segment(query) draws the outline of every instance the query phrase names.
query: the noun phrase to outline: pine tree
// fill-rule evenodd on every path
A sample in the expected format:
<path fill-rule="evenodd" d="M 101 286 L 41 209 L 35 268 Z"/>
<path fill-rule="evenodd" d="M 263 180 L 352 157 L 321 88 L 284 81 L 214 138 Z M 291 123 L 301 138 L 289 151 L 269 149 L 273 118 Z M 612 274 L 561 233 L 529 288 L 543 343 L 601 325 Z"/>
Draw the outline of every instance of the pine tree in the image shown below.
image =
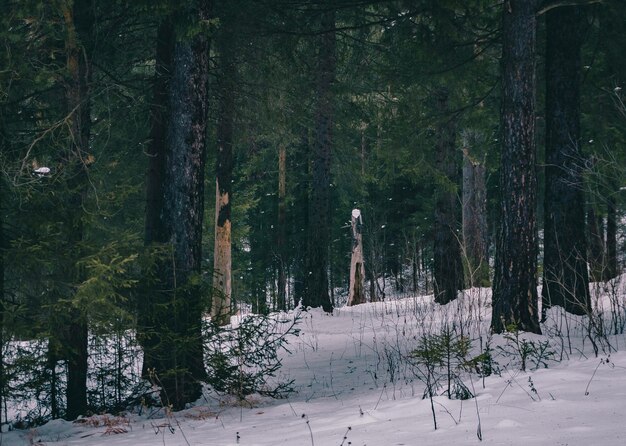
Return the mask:
<path fill-rule="evenodd" d="M 456 185 L 458 177 L 458 164 L 456 160 L 459 156 L 455 154 L 456 130 L 454 122 L 455 116 L 448 116 L 448 100 L 449 92 L 441 86 L 436 92 L 437 108 L 441 115 L 443 122 L 437 127 L 437 166 L 443 178 L 443 184 L 439 186 L 435 208 L 434 247 L 433 246 L 434 260 L 433 274 L 434 278 L 435 301 L 441 304 L 445 304 L 457 298 L 458 291 L 463 288 L 463 268 L 461 256 L 461 242 L 458 227 L 458 219 L 459 198 L 456 192 Z"/>
<path fill-rule="evenodd" d="M 536 46 L 536 0 L 509 0 L 503 4 L 502 34 L 503 38 L 502 69 L 502 100 L 501 123 L 502 138 L 500 172 L 500 200 L 501 210 L 500 227 L 497 235 L 495 271 L 493 286 L 493 301 L 491 326 L 494 332 L 501 333 L 513 324 L 520 330 L 540 333 L 538 313 L 537 278 L 537 234 L 536 217 L 537 195 L 535 132 L 535 101 L 536 83 L 535 68 Z"/>
<path fill-rule="evenodd" d="M 178 10 L 173 16 L 173 20 L 179 21 L 174 29 L 170 63 L 163 61 L 170 69 L 165 126 L 164 162 L 161 191 L 162 196 L 152 200 L 151 205 L 161 204 L 160 212 L 148 211 L 147 216 L 158 217 L 158 221 L 145 225 L 152 230 L 151 241 L 163 244 L 162 254 L 157 261 L 156 283 L 153 289 L 144 330 L 149 333 L 145 347 L 148 364 L 154 367 L 155 377 L 162 386 L 162 398 L 177 409 L 183 408 L 185 404 L 198 398 L 201 390 L 200 382 L 206 377 L 203 360 L 202 319 L 203 308 L 200 281 L 202 229 L 204 204 L 204 172 L 206 152 L 206 133 L 208 102 L 208 55 L 209 43 L 204 26 L 209 19 L 210 1 L 201 0 Z M 169 30 L 161 27 L 160 43 L 167 47 Z M 181 28 L 193 30 L 192 35 L 179 35 Z M 161 118 L 158 113 L 153 113 L 153 136 L 157 118 Z M 184 23 L 189 17 L 193 17 L 193 23 Z M 164 49 L 165 58 L 169 51 Z"/>
<path fill-rule="evenodd" d="M 67 60 L 67 78 L 64 83 L 66 109 L 69 125 L 67 148 L 60 158 L 67 180 L 66 217 L 66 236 L 70 252 L 80 256 L 82 242 L 85 235 L 84 212 L 84 202 L 88 186 L 88 174 L 91 128 L 90 86 L 91 78 L 91 44 L 94 20 L 92 4 L 86 0 L 64 0 L 59 3 L 59 12 L 62 16 L 65 29 L 65 48 Z M 69 309 L 57 309 L 64 313 L 65 326 L 60 330 L 57 347 L 62 357 L 67 359 L 68 369 L 66 393 L 66 418 L 71 420 L 87 412 L 88 327 L 86 315 L 75 305 L 71 305 Z M 79 284 L 84 278 L 84 273 L 78 265 L 78 258 L 70 259 L 62 273 L 70 283 Z"/>
<path fill-rule="evenodd" d="M 331 223 L 331 155 L 333 140 L 333 93 L 332 88 L 335 77 L 336 60 L 335 11 L 331 8 L 321 12 L 319 50 L 317 65 L 317 98 L 315 120 L 315 133 L 312 150 L 312 178 L 309 201 L 309 210 L 307 242 L 307 255 L 306 288 L 302 303 L 304 306 L 321 307 L 327 312 L 332 312 L 333 306 L 330 298 L 328 273 Z"/>
<path fill-rule="evenodd" d="M 581 28 L 582 18 L 578 7 L 562 7 L 549 10 L 546 17 L 547 37 L 546 68 L 546 152 L 544 214 L 544 268 L 542 294 L 543 309 L 558 305 L 575 314 L 587 314 L 591 309 L 587 263 L 587 246 L 585 234 L 585 221 L 583 177 L 584 161 L 580 146 L 580 90 L 582 33 Z"/>

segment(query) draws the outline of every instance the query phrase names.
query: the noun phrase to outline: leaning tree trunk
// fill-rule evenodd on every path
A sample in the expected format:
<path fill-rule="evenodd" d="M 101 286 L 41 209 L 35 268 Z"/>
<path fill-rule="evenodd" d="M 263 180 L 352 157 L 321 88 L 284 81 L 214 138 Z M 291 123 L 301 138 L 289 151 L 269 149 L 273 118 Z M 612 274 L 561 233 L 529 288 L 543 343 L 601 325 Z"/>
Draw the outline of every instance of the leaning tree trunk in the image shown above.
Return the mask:
<path fill-rule="evenodd" d="M 457 214 L 458 200 L 456 192 L 457 166 L 455 151 L 456 130 L 453 116 L 445 116 L 448 111 L 448 90 L 440 87 L 436 93 L 437 108 L 442 116 L 443 121 L 437 130 L 437 166 L 440 173 L 443 177 L 443 185 L 437 192 L 435 212 L 434 243 L 433 247 L 434 255 L 434 270 L 435 302 L 445 304 L 457 298 L 458 291 L 463 288 L 463 267 L 458 233 Z"/>
<path fill-rule="evenodd" d="M 472 287 L 489 286 L 488 236 L 486 186 L 486 170 L 484 162 L 475 159 L 470 152 L 471 145 L 467 140 L 463 152 L 463 189 L 462 212 L 463 241 L 468 285 Z"/>
<path fill-rule="evenodd" d="M 497 238 L 491 326 L 494 332 L 499 333 L 513 325 L 520 330 L 540 333 L 538 310 L 537 279 L 537 234 L 536 219 L 537 193 L 535 133 L 535 96 L 536 86 L 535 69 L 536 47 L 536 0 L 507 0 L 503 6 L 502 96 L 501 115 L 502 141 L 500 171 L 500 200 L 501 210 L 500 227 Z"/>
<path fill-rule="evenodd" d="M 321 32 L 317 71 L 317 99 L 315 121 L 315 135 L 312 154 L 312 180 L 310 193 L 307 241 L 308 269 L 306 277 L 306 287 L 302 306 L 321 307 L 327 312 L 332 312 L 333 306 L 330 298 L 328 280 L 329 253 L 331 215 L 331 205 L 330 200 L 332 131 L 333 123 L 333 96 L 332 88 L 335 76 L 336 57 L 335 12 L 332 8 L 322 13 Z"/>
<path fill-rule="evenodd" d="M 585 234 L 585 218 L 583 184 L 583 157 L 580 147 L 580 85 L 582 36 L 580 26 L 582 18 L 577 7 L 560 7 L 547 12 L 546 93 L 546 153 L 544 215 L 544 268 L 542 294 L 543 310 L 557 304 L 573 314 L 587 314 L 591 309 L 587 263 L 587 244 Z"/>
<path fill-rule="evenodd" d="M 365 285 L 364 283 L 365 275 L 362 232 L 362 219 L 360 209 L 353 209 L 351 218 L 352 246 L 349 285 L 349 292 L 347 304 L 349 306 L 360 304 L 366 302 L 365 291 Z"/>
<path fill-rule="evenodd" d="M 232 287 L 231 223 L 232 174 L 233 168 L 233 129 L 235 98 L 235 83 L 234 79 L 236 72 L 232 52 L 232 48 L 227 41 L 228 36 L 222 35 L 219 42 L 221 69 L 219 80 L 219 97 L 217 135 L 215 224 L 213 295 L 211 314 L 212 320 L 219 325 L 230 324 Z"/>

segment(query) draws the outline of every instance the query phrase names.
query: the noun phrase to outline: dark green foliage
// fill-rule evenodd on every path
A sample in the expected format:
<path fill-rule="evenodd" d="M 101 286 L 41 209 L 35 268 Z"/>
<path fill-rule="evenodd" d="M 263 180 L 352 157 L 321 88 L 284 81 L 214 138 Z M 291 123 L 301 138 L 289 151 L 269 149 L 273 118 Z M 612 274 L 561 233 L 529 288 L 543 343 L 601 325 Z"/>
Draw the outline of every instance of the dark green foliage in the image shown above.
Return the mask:
<path fill-rule="evenodd" d="M 439 334 L 426 335 L 421 338 L 417 349 L 412 352 L 412 357 L 418 366 L 426 367 L 425 378 L 426 388 L 424 398 L 437 395 L 440 388 L 443 388 L 443 393 L 451 399 L 468 399 L 474 396 L 462 380 L 462 374 L 471 364 L 467 359 L 471 345 L 470 339 L 463 335 L 458 334 L 455 329 L 446 325 Z"/>
<path fill-rule="evenodd" d="M 293 380 L 287 381 L 277 375 L 282 364 L 279 354 L 282 350 L 289 352 L 288 345 L 292 336 L 298 336 L 300 330 L 297 326 L 299 320 L 297 316 L 290 320 L 258 315 L 245 317 L 234 327 L 220 327 L 210 323 L 205 332 L 205 346 L 208 375 L 207 382 L 218 392 L 233 395 L 242 400 L 252 393 L 274 397 L 284 397 L 293 391 Z"/>
<path fill-rule="evenodd" d="M 541 142 L 536 156 L 504 132 L 510 124 L 527 140 L 543 141 L 544 119 L 510 114 L 543 100 L 542 88 L 528 87 L 525 104 L 510 103 L 510 78 L 500 70 L 510 62 L 510 38 L 533 30 L 529 24 L 502 32 L 503 5 L 479 0 L 258 2 L 253 0 L 204 2 L 140 1 L 5 1 L 0 21 L 0 301 L 0 413 L 7 397 L 26 403 L 35 398 L 41 403 L 27 418 L 37 422 L 84 412 L 84 398 L 68 413 L 66 390 L 68 362 L 89 341 L 87 411 L 119 410 L 129 402 L 140 379 L 128 360 L 140 348 L 147 353 L 143 376 L 156 367 L 159 383 L 171 388 L 191 377 L 191 391 L 172 403 L 178 407 L 199 394 L 201 380 L 209 379 L 214 388 L 243 397 L 253 391 L 281 393 L 264 382 L 263 373 L 278 374 L 276 353 L 284 346 L 273 334 L 272 319 L 246 319 L 240 328 L 201 332 L 201 318 L 211 305 L 217 124 L 225 113 L 218 105 L 227 89 L 232 151 L 230 184 L 232 192 L 233 311 L 265 313 L 302 304 L 340 306 L 348 284 L 350 236 L 347 218 L 354 207 L 362 209 L 366 276 L 370 300 L 384 299 L 396 293 L 432 293 L 434 270 L 450 278 L 442 295 L 449 301 L 462 285 L 455 249 L 458 245 L 459 166 L 463 137 L 468 131 L 481 136 L 470 152 L 485 163 L 488 207 L 485 251 L 493 256 L 493 235 L 498 232 L 493 329 L 502 332 L 511 321 L 520 329 L 536 331 L 536 233 L 560 225 L 581 235 L 580 211 L 575 229 L 568 218 L 550 220 L 554 205 L 547 199 L 541 215 L 534 216 L 544 167 Z M 584 187 L 591 275 L 594 280 L 607 280 L 619 273 L 622 261 L 620 217 L 624 207 L 625 123 L 624 2 L 614 1 L 581 7 L 580 144 L 575 154 L 577 174 L 572 203 Z M 415 360 L 427 366 L 424 377 L 430 390 L 443 383 L 448 396 L 468 397 L 459 377 L 464 368 L 478 369 L 482 376 L 498 372 L 490 347 L 474 358 L 464 357 L 465 341 L 451 330 L 422 341 Z M 209 75 L 190 82 L 200 95 L 170 84 L 170 75 L 187 76 L 190 43 L 220 37 L 231 47 L 226 67 L 216 46 L 201 55 L 210 57 Z M 188 126 L 190 109 L 206 116 L 206 144 L 198 141 L 195 184 L 181 182 L 186 150 L 167 153 L 165 145 L 186 146 L 191 129 L 204 136 L 201 126 Z M 548 364 L 549 346 L 510 338 L 506 349 L 528 367 Z M 72 47 L 60 5 L 76 6 L 76 38 Z M 532 66 L 543 67 L 543 53 L 524 53 L 525 81 L 532 81 Z M 279 208 L 278 153 L 286 149 L 285 192 Z M 554 248 L 563 242 L 546 239 L 546 263 L 569 258 Z M 214 346 L 210 358 L 200 361 L 200 341 Z M 523 274 L 507 275 L 510 262 L 523 261 Z M 488 283 L 490 258 L 484 259 L 479 285 Z M 268 352 L 256 351 L 254 337 L 267 340 Z M 515 223 L 498 214 L 504 208 L 518 213 Z M 214 6 L 209 17 L 198 17 L 197 6 Z M 433 100 L 444 88 L 448 92 L 445 108 Z M 439 250 L 432 242 L 444 234 L 447 248 Z M 524 162 L 524 186 L 514 182 Z M 528 9 L 528 23 L 545 20 Z M 558 283 L 559 270 L 543 269 Z M 166 172 L 166 161 L 183 168 Z M 547 152 L 546 164 L 561 164 Z M 67 63 L 83 49 L 75 67 Z M 38 167 L 50 167 L 50 173 L 36 174 Z M 546 183 L 555 177 L 547 165 Z M 512 5 L 539 3 L 511 0 Z"/>

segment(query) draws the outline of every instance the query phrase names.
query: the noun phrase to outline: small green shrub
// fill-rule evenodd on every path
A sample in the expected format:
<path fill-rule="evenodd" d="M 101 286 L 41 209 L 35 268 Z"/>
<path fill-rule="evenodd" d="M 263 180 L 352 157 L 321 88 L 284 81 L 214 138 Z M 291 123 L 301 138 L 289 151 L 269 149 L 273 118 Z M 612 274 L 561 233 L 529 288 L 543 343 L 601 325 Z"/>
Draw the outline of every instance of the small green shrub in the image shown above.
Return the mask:
<path fill-rule="evenodd" d="M 298 336 L 300 330 L 296 327 L 299 321 L 298 315 L 292 320 L 278 319 L 263 315 L 250 315 L 243 318 L 240 324 L 234 327 L 220 327 L 211 323 L 205 332 L 205 357 L 208 374 L 208 382 L 216 391 L 235 396 L 242 400 L 247 396 L 255 393 L 276 398 L 284 397 L 293 391 L 293 380 L 282 381 L 276 377 L 283 363 L 279 356 L 280 350 L 289 351 L 287 347 L 291 336 Z"/>
<path fill-rule="evenodd" d="M 457 334 L 453 328 L 445 326 L 440 334 L 423 335 L 419 342 L 418 348 L 413 351 L 411 355 L 418 365 L 426 368 L 426 374 L 424 378 L 426 386 L 424 397 L 431 397 L 437 394 L 440 387 L 444 387 L 444 393 L 451 399 L 468 399 L 474 396 L 467 386 L 462 381 L 461 374 L 467 367 L 468 362 L 467 358 L 471 345 L 470 339 L 466 336 Z"/>

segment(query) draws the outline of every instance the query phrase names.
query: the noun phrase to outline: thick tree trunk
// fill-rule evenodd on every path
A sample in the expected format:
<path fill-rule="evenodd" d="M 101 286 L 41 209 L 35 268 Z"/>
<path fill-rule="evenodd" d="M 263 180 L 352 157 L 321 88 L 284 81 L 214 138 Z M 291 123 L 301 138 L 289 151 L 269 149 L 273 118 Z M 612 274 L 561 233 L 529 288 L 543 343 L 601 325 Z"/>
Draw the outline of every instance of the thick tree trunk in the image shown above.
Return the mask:
<path fill-rule="evenodd" d="M 462 216 L 463 238 L 467 279 L 467 284 L 472 287 L 484 287 L 489 285 L 488 236 L 486 186 L 486 171 L 484 163 L 475 159 L 470 152 L 471 145 L 468 140 L 463 151 L 463 189 Z"/>
<path fill-rule="evenodd" d="M 169 92 L 170 115 L 168 115 L 166 168 L 163 214 L 163 222 L 166 228 L 172 248 L 170 284 L 174 292 L 172 329 L 182 339 L 174 347 L 172 365 L 176 371 L 165 387 L 175 408 L 182 408 L 188 402 L 195 400 L 199 396 L 201 389 L 199 381 L 205 378 L 203 359 L 201 290 L 197 283 L 201 268 L 202 227 L 204 210 L 204 183 L 208 97 L 209 42 L 207 36 L 200 34 L 191 41 L 179 41 L 175 43 L 173 51 L 172 77 Z M 200 0 L 197 12 L 199 20 L 209 20 L 209 1 Z"/>
<path fill-rule="evenodd" d="M 538 310 L 537 279 L 537 235 L 536 218 L 537 194 L 535 131 L 535 97 L 536 85 L 535 70 L 536 48 L 536 0 L 506 0 L 503 6 L 502 102 L 501 116 L 502 144 L 500 171 L 501 214 L 500 227 L 497 238 L 491 326 L 494 332 L 501 333 L 511 325 L 520 330 L 540 333 Z"/>
<path fill-rule="evenodd" d="M 587 314 L 591 309 L 587 263 L 587 246 L 585 234 L 585 218 L 583 184 L 583 158 L 580 147 L 580 84 L 582 35 L 580 26 L 582 18 L 577 7 L 563 7 L 550 10 L 547 15 L 546 90 L 546 155 L 544 213 L 545 217 L 544 232 L 544 268 L 542 294 L 543 309 L 558 305 L 575 314 Z"/>
<path fill-rule="evenodd" d="M 359 209 L 353 209 L 351 217 L 352 247 L 350 269 L 349 288 L 349 292 L 347 304 L 349 306 L 360 304 L 366 302 L 364 281 L 365 277 L 362 232 L 362 217 Z"/>
<path fill-rule="evenodd" d="M 155 371 L 154 377 L 161 382 L 163 401 L 177 409 L 198 398 L 201 391 L 201 381 L 205 379 L 203 359 L 201 290 L 198 281 L 201 270 L 201 249 L 204 200 L 205 139 L 207 120 L 208 49 L 209 45 L 207 37 L 202 32 L 191 39 L 171 39 L 165 23 L 160 30 L 158 51 L 163 58 L 163 69 L 170 67 L 169 86 L 167 76 L 156 81 L 167 85 L 167 100 L 156 92 L 155 107 L 166 103 L 168 112 L 152 111 L 152 134 L 155 159 L 151 166 L 149 185 L 162 173 L 162 185 L 152 184 L 153 190 L 149 189 L 147 218 L 158 219 L 146 223 L 146 243 L 160 243 L 163 248 L 157 260 L 156 284 L 152 298 L 146 328 L 149 334 L 148 342 L 144 342 L 146 361 Z M 210 3 L 205 0 L 201 0 L 186 11 L 201 21 L 209 20 Z M 155 127 L 165 121 L 165 133 L 161 135 Z M 165 166 L 161 166 L 158 159 L 163 154 Z M 171 63 L 166 61 L 171 47 Z"/>
<path fill-rule="evenodd" d="M 435 212 L 434 243 L 434 268 L 435 302 L 445 304 L 455 299 L 459 290 L 463 288 L 463 266 L 461 257 L 460 240 L 458 234 L 457 214 L 458 200 L 455 188 L 456 183 L 458 166 L 455 153 L 456 130 L 453 117 L 446 115 L 448 108 L 448 90 L 440 87 L 436 93 L 437 108 L 444 120 L 437 130 L 437 165 L 439 172 L 444 178 L 444 185 L 437 193 Z"/>
<path fill-rule="evenodd" d="M 333 101 L 334 95 L 332 91 L 335 75 L 336 56 L 335 51 L 336 44 L 335 27 L 335 11 L 331 9 L 322 13 L 321 32 L 317 71 L 317 98 L 315 122 L 315 137 L 313 145 L 312 180 L 310 193 L 307 249 L 308 261 L 308 269 L 306 277 L 306 286 L 303 305 L 313 307 L 321 307 L 327 312 L 332 312 L 333 308 L 329 293 L 328 276 L 331 211 L 330 200 L 332 132 L 333 124 Z"/>
<path fill-rule="evenodd" d="M 216 184 L 215 226 L 213 294 L 211 314 L 213 321 L 219 325 L 230 324 L 232 287 L 231 225 L 231 212 L 233 157 L 233 130 L 235 99 L 235 79 L 236 71 L 231 52 L 232 48 L 227 41 L 227 36 L 222 35 L 219 44 L 221 71 L 219 79 L 219 108 L 217 131 Z"/>
<path fill-rule="evenodd" d="M 277 285 L 278 289 L 277 304 L 277 310 L 282 311 L 287 310 L 287 298 L 286 294 L 287 284 L 287 276 L 286 271 L 287 267 L 286 238 L 286 160 L 287 156 L 285 144 L 279 144 L 278 165 L 278 171 L 279 175 L 278 188 L 278 205 L 277 228 L 277 236 L 278 272 Z"/>

